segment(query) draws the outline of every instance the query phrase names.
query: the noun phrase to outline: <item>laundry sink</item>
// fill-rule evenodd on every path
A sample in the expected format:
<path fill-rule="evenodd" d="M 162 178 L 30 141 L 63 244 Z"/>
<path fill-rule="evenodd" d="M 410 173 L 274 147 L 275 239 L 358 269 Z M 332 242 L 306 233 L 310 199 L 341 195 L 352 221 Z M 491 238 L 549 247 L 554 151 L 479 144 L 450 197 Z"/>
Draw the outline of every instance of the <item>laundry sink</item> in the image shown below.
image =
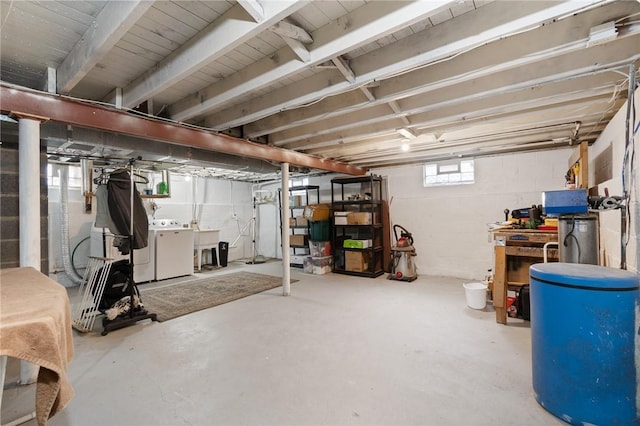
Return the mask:
<path fill-rule="evenodd" d="M 202 249 L 211 249 L 212 251 L 216 251 L 219 240 L 219 234 L 220 230 L 208 229 L 201 230 L 194 230 L 194 248 L 197 253 L 197 270 L 200 271 L 202 266 Z"/>
<path fill-rule="evenodd" d="M 211 229 L 206 229 L 204 230 L 194 230 L 194 243 L 196 248 L 200 247 L 198 246 L 205 247 L 210 246 L 217 245 L 219 241 L 219 234 L 220 230 L 216 229 L 217 230 Z"/>

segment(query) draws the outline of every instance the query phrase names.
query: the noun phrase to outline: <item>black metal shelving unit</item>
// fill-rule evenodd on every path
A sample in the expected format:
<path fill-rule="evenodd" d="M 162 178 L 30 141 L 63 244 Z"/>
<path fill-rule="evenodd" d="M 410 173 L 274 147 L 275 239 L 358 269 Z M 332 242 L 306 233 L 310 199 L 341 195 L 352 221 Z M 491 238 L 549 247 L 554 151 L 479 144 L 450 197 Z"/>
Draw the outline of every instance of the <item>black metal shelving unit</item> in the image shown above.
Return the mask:
<path fill-rule="evenodd" d="M 333 272 L 344 274 L 375 278 L 384 273 L 383 225 L 382 220 L 382 178 L 374 175 L 358 177 L 344 177 L 332 179 L 332 209 L 333 213 L 332 242 L 334 253 L 334 259 Z M 343 242 L 348 239 L 363 240 L 371 240 L 371 246 L 364 248 L 345 248 Z M 344 213 L 348 216 L 339 216 Z"/>
<path fill-rule="evenodd" d="M 294 219 L 303 215 L 303 211 L 306 206 L 319 203 L 319 186 L 313 185 L 306 185 L 304 186 L 294 186 L 289 188 L 288 195 L 290 198 L 290 217 Z M 304 225 L 290 224 L 290 235 L 302 235 L 307 237 L 302 239 L 304 239 L 304 244 L 290 244 L 291 256 L 290 266 L 303 268 L 304 263 L 304 257 L 310 255 L 310 249 L 308 243 L 310 232 L 310 226 L 308 222 Z M 282 229 L 282 199 L 281 191 L 278 191 L 279 197 L 279 203 L 281 211 L 280 219 L 281 231 Z M 291 201 L 295 200 L 296 192 L 300 193 L 300 203 L 292 203 Z"/>

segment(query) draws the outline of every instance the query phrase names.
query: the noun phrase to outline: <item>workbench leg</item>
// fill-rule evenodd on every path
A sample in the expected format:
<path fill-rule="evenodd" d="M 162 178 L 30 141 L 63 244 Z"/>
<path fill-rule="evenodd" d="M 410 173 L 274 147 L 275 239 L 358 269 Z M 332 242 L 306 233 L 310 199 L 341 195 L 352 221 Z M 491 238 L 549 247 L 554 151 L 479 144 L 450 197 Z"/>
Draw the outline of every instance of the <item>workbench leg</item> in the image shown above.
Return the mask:
<path fill-rule="evenodd" d="M 496 323 L 506 324 L 507 320 L 506 304 L 507 296 L 507 273 L 506 250 L 506 246 L 495 246 L 495 263 L 493 289 L 493 303 L 496 314 Z"/>

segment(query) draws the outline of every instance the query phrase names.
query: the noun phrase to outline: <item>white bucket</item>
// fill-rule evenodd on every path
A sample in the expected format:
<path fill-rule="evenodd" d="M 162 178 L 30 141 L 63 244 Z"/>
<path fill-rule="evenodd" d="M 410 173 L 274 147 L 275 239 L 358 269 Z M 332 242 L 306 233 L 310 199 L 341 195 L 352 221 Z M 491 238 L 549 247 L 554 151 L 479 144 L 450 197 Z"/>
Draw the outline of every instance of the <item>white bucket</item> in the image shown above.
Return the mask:
<path fill-rule="evenodd" d="M 487 284 L 479 282 L 472 282 L 470 283 L 464 283 L 463 286 L 465 289 L 465 293 L 467 304 L 470 308 L 475 309 L 483 309 L 486 307 L 487 291 Z"/>

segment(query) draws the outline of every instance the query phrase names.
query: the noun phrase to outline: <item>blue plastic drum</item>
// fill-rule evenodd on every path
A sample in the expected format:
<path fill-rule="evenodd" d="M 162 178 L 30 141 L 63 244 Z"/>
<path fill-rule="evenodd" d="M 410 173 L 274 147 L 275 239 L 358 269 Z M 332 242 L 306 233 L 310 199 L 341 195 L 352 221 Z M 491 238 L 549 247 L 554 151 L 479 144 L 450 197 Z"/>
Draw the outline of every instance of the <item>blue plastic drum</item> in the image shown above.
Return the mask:
<path fill-rule="evenodd" d="M 587 264 L 559 263 L 533 264 L 530 269 L 530 288 L 533 386 L 537 402 L 551 413 L 569 423 L 577 425 L 640 425 L 640 409 L 638 401 L 638 380 L 640 373 L 635 364 L 636 352 L 640 343 L 638 310 L 639 296 L 639 276 L 627 271 Z"/>

